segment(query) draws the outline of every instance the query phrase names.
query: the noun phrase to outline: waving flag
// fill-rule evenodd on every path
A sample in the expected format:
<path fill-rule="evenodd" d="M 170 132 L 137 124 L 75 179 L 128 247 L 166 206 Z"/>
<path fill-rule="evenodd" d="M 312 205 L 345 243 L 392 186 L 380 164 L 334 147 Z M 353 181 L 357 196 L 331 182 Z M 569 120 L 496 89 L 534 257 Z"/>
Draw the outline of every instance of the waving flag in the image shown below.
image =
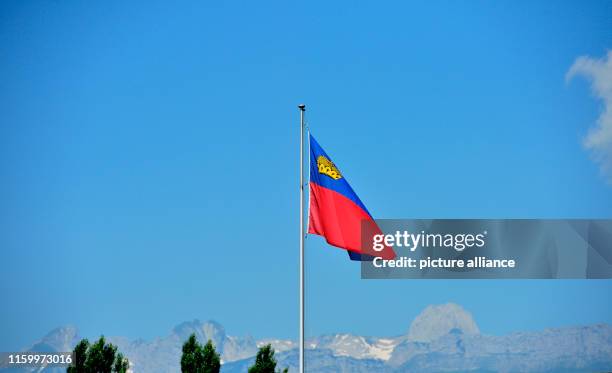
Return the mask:
<path fill-rule="evenodd" d="M 362 238 L 362 224 L 366 221 L 372 234 L 382 233 L 374 221 L 367 209 L 353 190 L 331 159 L 311 135 L 310 139 L 310 200 L 308 233 L 323 236 L 330 245 L 347 250 L 352 260 L 366 260 L 371 259 L 373 255 L 388 259 L 394 258 L 395 254 L 391 248 L 387 247 L 379 252 L 362 248 L 361 242 Z"/>

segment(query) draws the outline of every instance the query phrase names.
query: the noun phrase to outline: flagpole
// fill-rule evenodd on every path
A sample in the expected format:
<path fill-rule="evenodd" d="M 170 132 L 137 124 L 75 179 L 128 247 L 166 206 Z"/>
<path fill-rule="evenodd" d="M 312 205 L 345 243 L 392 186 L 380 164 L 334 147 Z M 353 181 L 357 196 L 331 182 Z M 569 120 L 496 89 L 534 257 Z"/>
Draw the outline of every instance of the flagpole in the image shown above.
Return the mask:
<path fill-rule="evenodd" d="M 304 127 L 305 105 L 301 104 L 297 106 L 300 110 L 300 314 L 299 359 L 299 373 L 304 373 L 305 364 L 304 353 L 304 345 L 305 339 L 304 334 L 304 313 L 305 309 L 304 282 L 304 240 L 305 236 L 304 231 L 304 164 L 303 160 L 304 154 Z"/>

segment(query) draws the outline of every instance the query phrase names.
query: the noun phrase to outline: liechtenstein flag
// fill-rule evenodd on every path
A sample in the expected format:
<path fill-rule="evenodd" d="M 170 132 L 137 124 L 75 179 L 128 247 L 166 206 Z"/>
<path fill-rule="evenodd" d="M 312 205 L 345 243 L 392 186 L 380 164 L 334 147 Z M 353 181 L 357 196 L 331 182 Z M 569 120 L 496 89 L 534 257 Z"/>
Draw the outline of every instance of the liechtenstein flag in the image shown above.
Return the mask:
<path fill-rule="evenodd" d="M 378 256 L 384 259 L 393 259 L 396 255 L 390 247 L 385 247 L 381 252 L 374 252 L 366 245 L 362 245 L 362 227 L 367 226 L 369 234 L 377 234 L 382 233 L 374 221 L 367 209 L 353 190 L 331 159 L 310 134 L 310 175 L 309 222 L 308 233 L 323 236 L 330 245 L 347 250 L 352 260 L 371 260 L 373 256 Z"/>

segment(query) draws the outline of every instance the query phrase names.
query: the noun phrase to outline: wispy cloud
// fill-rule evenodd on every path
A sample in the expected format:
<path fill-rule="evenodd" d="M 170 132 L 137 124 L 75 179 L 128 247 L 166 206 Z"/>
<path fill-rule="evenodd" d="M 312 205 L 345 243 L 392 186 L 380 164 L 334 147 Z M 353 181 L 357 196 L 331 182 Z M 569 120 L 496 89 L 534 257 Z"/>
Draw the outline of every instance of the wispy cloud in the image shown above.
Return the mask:
<path fill-rule="evenodd" d="M 587 56 L 582 56 L 577 59 L 566 74 L 566 82 L 577 76 L 582 76 L 588 79 L 591 83 L 591 88 L 594 95 L 603 101 L 603 110 L 596 122 L 589 130 L 583 141 L 585 148 L 590 150 L 595 160 L 600 166 L 602 173 L 612 185 L 612 51 L 608 51 L 607 55 L 600 59 Z"/>

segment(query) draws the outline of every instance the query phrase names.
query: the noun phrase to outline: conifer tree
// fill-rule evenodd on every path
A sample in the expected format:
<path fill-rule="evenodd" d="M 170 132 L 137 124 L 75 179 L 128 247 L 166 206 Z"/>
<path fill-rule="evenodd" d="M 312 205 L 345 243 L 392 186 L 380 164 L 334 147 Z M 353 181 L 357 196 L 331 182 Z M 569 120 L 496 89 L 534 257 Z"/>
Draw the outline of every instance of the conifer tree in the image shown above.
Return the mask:
<path fill-rule="evenodd" d="M 248 369 L 248 373 L 277 373 L 275 372 L 277 362 L 274 356 L 275 352 L 269 343 L 259 349 L 258 353 L 257 353 L 254 365 Z M 285 368 L 281 373 L 287 373 L 289 369 Z"/>

